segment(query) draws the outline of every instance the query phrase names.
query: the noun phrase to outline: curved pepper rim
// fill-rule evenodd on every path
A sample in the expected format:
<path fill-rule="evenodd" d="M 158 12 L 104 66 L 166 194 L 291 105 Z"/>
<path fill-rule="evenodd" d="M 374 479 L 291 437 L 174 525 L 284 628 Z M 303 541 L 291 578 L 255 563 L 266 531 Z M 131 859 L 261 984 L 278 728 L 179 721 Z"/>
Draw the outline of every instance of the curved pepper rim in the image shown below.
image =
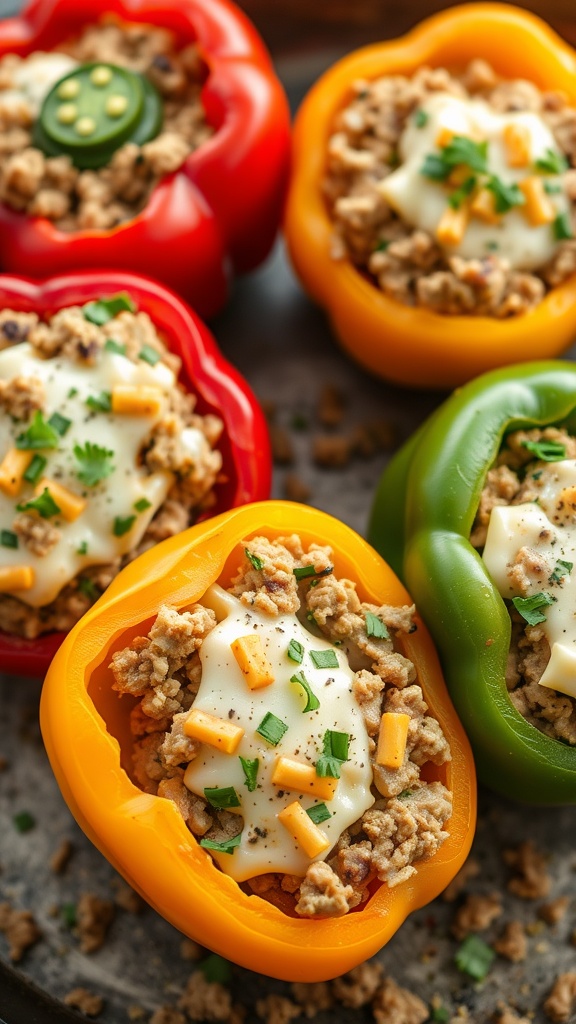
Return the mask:
<path fill-rule="evenodd" d="M 403 38 L 362 48 L 334 64 L 310 91 L 296 116 L 293 145 L 294 169 L 287 202 L 285 230 L 292 263 L 311 297 L 325 307 L 342 346 L 369 371 L 399 384 L 435 388 L 454 387 L 480 373 L 513 362 L 556 356 L 571 343 L 576 326 L 576 274 L 549 292 L 534 310 L 515 318 L 500 320 L 484 316 L 449 316 L 401 304 L 383 293 L 347 259 L 335 260 L 329 255 L 333 226 L 319 187 L 324 171 L 328 141 L 336 115 L 349 99 L 353 80 L 395 73 L 413 73 L 421 64 L 458 66 L 475 56 L 485 56 L 504 77 L 515 75 L 529 78 L 543 88 L 560 88 L 576 103 L 576 53 L 537 16 L 513 6 L 488 2 L 452 7 L 425 20 Z M 512 32 L 516 44 L 498 52 L 498 39 L 510 40 Z"/>
<path fill-rule="evenodd" d="M 357 579 L 361 592 L 393 603 L 410 601 L 406 591 L 375 551 L 348 527 L 322 512 L 288 502 L 270 501 L 235 510 L 194 528 L 148 552 L 126 568 L 67 638 L 51 666 L 43 690 L 41 708 L 42 729 L 50 760 L 65 797 L 85 832 L 136 890 L 180 930 L 242 966 L 282 979 L 316 981 L 339 975 L 372 955 L 390 938 L 408 914 L 440 893 L 467 857 L 475 821 L 475 776 L 468 742 L 450 704 L 429 634 L 423 626 L 402 641 L 405 653 L 418 663 L 420 680 L 432 710 L 441 723 L 452 745 L 452 762 L 446 769 L 447 784 L 455 796 L 449 836 L 434 858 L 419 865 L 418 873 L 397 888 L 380 887 L 363 908 L 342 918 L 313 921 L 289 917 L 255 895 L 247 896 L 230 878 L 219 871 L 188 830 L 175 806 L 168 800 L 142 793 L 119 768 L 119 743 L 108 731 L 90 694 L 104 702 L 107 688 L 105 664 L 113 645 L 120 646 L 122 635 L 135 635 L 139 624 L 152 617 L 163 599 L 180 607 L 200 598 L 209 585 L 236 564 L 229 553 L 246 538 L 260 532 L 276 536 L 296 529 L 306 541 L 325 539 L 334 547 L 336 569 Z M 158 858 L 171 869 L 167 873 L 158 868 Z M 148 850 L 142 836 L 155 838 Z M 202 907 L 202 922 L 198 922 L 198 906 Z"/>
<path fill-rule="evenodd" d="M 149 314 L 173 351 L 183 360 L 179 377 L 187 390 L 197 394 L 199 412 L 215 412 L 224 422 L 221 449 L 229 479 L 224 486 L 219 485 L 215 512 L 268 498 L 271 482 L 271 458 L 267 427 L 263 413 L 247 382 L 223 356 L 209 330 L 183 300 L 164 286 L 138 275 L 117 271 L 85 271 L 39 281 L 6 275 L 0 275 L 0 307 L 41 313 L 52 312 L 66 305 L 81 304 L 104 294 L 126 291 L 135 299 L 139 309 Z M 43 676 L 65 633 L 52 633 L 30 640 L 0 632 L 0 662 L 3 671 L 20 675 Z"/>

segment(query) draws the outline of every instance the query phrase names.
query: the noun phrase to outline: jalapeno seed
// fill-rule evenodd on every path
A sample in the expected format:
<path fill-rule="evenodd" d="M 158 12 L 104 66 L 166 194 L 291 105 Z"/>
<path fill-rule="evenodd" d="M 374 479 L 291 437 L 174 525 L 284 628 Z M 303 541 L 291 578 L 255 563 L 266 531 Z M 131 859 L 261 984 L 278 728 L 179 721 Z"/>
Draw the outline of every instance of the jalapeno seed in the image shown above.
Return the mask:
<path fill-rule="evenodd" d="M 97 126 L 95 120 L 87 115 L 78 119 L 75 124 L 74 127 L 78 135 L 87 137 L 94 134 Z"/>
<path fill-rule="evenodd" d="M 56 117 L 61 124 L 71 124 L 78 118 L 78 109 L 76 105 L 72 103 L 63 103 L 58 109 Z"/>
<path fill-rule="evenodd" d="M 105 106 L 105 112 L 110 117 L 116 118 L 122 116 L 126 111 L 128 104 L 128 100 L 126 96 L 121 95 L 111 95 L 107 100 Z"/>
<path fill-rule="evenodd" d="M 112 71 L 110 67 L 102 65 L 93 68 L 90 74 L 90 82 L 97 87 L 103 87 L 109 84 L 112 78 Z"/>
<path fill-rule="evenodd" d="M 57 89 L 57 97 L 64 100 L 70 100 L 75 98 L 78 94 L 80 90 L 80 82 L 72 78 L 73 79 L 67 79 L 60 84 Z"/>

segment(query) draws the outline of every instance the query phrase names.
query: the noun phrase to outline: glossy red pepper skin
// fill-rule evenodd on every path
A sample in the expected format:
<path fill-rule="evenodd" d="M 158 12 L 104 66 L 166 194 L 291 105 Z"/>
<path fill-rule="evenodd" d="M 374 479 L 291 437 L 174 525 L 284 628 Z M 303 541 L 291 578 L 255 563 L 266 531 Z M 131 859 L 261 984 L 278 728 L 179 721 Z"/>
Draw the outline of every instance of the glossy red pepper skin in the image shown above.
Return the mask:
<path fill-rule="evenodd" d="M 286 99 L 261 39 L 247 18 L 229 0 L 174 0 L 172 6 L 141 0 L 33 0 L 19 17 L 0 22 L 0 56 L 11 51 L 24 55 L 35 50 L 51 49 L 109 12 L 124 21 L 159 25 L 174 32 L 181 46 L 196 40 L 210 72 L 201 92 L 208 121 L 215 129 L 214 135 L 189 156 L 181 168 L 158 183 L 145 208 L 132 219 L 112 229 L 63 232 L 47 219 L 27 216 L 0 204 L 0 266 L 6 271 L 38 277 L 97 266 L 123 268 L 156 277 L 183 295 L 204 318 L 212 315 L 225 304 L 233 275 L 251 270 L 265 258 L 272 246 L 280 218 L 288 171 L 289 137 L 289 113 Z"/>
<path fill-rule="evenodd" d="M 217 502 L 203 518 L 268 497 L 271 483 L 271 460 L 267 428 L 263 414 L 246 381 L 222 356 L 212 335 L 196 314 L 177 296 L 161 285 L 138 275 L 111 271 L 89 271 L 36 282 L 28 279 L 0 275 L 0 308 L 48 315 L 65 306 L 85 303 L 99 297 L 126 290 L 140 310 L 149 314 L 170 350 L 181 358 L 182 366 L 179 378 L 185 389 L 197 395 L 197 411 L 202 414 L 215 412 L 224 422 L 224 430 L 218 446 L 222 453 L 225 482 L 217 486 Z M 65 636 L 61 633 L 52 633 L 30 640 L 0 632 L 0 670 L 24 676 L 43 677 L 54 654 Z"/>

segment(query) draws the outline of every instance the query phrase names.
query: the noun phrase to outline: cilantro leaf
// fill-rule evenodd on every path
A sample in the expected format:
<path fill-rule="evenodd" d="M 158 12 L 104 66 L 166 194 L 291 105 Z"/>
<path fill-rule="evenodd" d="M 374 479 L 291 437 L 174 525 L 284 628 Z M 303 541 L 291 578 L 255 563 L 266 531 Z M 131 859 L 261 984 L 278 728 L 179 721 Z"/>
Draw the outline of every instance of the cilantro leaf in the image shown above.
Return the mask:
<path fill-rule="evenodd" d="M 475 176 L 471 176 L 466 179 L 460 187 L 450 194 L 448 201 L 450 206 L 454 209 L 459 209 L 465 200 L 471 193 L 476 185 L 477 179 Z"/>
<path fill-rule="evenodd" d="M 557 240 L 565 240 L 573 238 L 573 232 L 569 215 L 567 212 L 560 212 L 556 217 L 553 223 L 553 227 L 554 235 Z"/>
<path fill-rule="evenodd" d="M 421 108 L 417 108 L 414 112 L 413 117 L 414 123 L 417 128 L 421 128 L 425 127 L 429 120 L 429 114 L 425 110 Z"/>
<path fill-rule="evenodd" d="M 475 980 L 480 981 L 485 978 L 496 955 L 494 950 L 482 939 L 478 935 L 470 934 L 462 943 L 455 956 L 455 962 L 457 967 L 462 973 L 466 973 Z"/>
<path fill-rule="evenodd" d="M 102 326 L 112 319 L 119 313 L 123 311 L 135 312 L 137 307 L 126 292 L 122 292 L 107 299 L 101 299 L 92 301 L 87 303 L 81 308 L 85 319 L 98 326 Z"/>
<path fill-rule="evenodd" d="M 320 777 L 325 777 L 340 778 L 340 769 L 342 764 L 348 760 L 348 756 L 349 734 L 326 729 L 323 740 L 323 753 L 316 763 L 316 774 Z"/>
<path fill-rule="evenodd" d="M 126 517 L 116 516 L 113 525 L 113 534 L 118 537 L 122 536 L 131 529 L 136 519 L 136 515 L 130 515 Z"/>
<path fill-rule="evenodd" d="M 15 443 L 17 449 L 25 450 L 54 449 L 58 447 L 60 436 L 56 429 L 45 421 L 41 410 L 36 412 L 29 428 L 17 437 Z"/>
<path fill-rule="evenodd" d="M 231 786 L 227 787 L 204 787 L 204 795 L 208 803 L 212 806 L 219 809 L 225 809 L 231 807 L 237 807 L 241 806 L 238 796 L 234 787 Z"/>
<path fill-rule="evenodd" d="M 505 213 L 514 207 L 523 205 L 526 201 L 524 195 L 516 183 L 512 183 L 506 184 L 502 179 L 495 175 L 492 175 L 486 184 L 486 188 L 493 193 L 495 201 L 495 211 L 498 213 Z"/>
<path fill-rule="evenodd" d="M 526 598 L 520 597 L 513 597 L 512 602 L 516 609 L 529 625 L 535 625 L 546 620 L 546 615 L 542 613 L 541 609 L 554 603 L 554 598 L 545 593 L 539 593 Z"/>
<path fill-rule="evenodd" d="M 112 409 L 112 394 L 104 391 L 99 394 L 86 398 L 85 403 L 92 411 L 99 412 L 110 412 Z"/>
<path fill-rule="evenodd" d="M 17 511 L 35 511 L 39 514 L 41 518 L 47 519 L 61 512 L 60 508 L 54 500 L 49 491 L 48 487 L 45 487 L 42 493 L 35 498 L 17 505 Z"/>
<path fill-rule="evenodd" d="M 544 173 L 561 174 L 568 169 L 568 162 L 565 156 L 557 151 L 547 148 L 543 157 L 538 158 L 535 162 L 535 168 Z"/>
<path fill-rule="evenodd" d="M 114 456 L 114 452 L 87 441 L 83 447 L 77 444 L 73 448 L 74 454 L 80 465 L 77 475 L 80 480 L 89 487 L 94 486 L 113 472 L 115 468 L 110 462 Z"/>
<path fill-rule="evenodd" d="M 387 627 L 378 616 L 371 612 L 367 612 L 365 615 L 366 637 L 372 637 L 376 639 L 389 639 L 390 637 L 389 632 Z"/>
<path fill-rule="evenodd" d="M 550 583 L 559 583 L 563 578 L 571 573 L 574 563 L 558 559 L 548 581 Z"/>

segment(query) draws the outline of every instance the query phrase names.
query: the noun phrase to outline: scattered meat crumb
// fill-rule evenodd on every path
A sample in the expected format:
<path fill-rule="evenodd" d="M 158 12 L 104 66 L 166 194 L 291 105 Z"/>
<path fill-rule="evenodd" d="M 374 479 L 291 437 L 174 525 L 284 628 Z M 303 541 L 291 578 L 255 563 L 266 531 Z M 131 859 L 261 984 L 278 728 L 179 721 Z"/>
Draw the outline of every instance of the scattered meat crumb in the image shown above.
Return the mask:
<path fill-rule="evenodd" d="M 515 871 L 515 876 L 510 879 L 507 886 L 509 891 L 520 898 L 530 900 L 534 900 L 546 897 L 550 891 L 551 880 L 546 870 L 547 858 L 537 850 L 531 841 L 525 841 L 515 848 L 503 850 L 503 861 Z"/>
<path fill-rule="evenodd" d="M 0 904 L 0 931 L 4 933 L 9 943 L 9 957 L 12 962 L 19 962 L 28 948 L 32 946 L 42 938 L 42 934 L 36 923 L 33 915 L 30 911 L 13 909 L 8 902 Z"/>
<path fill-rule="evenodd" d="M 383 971 L 382 965 L 376 961 L 367 961 L 343 975 L 333 980 L 332 985 L 332 991 L 337 1002 L 346 1007 L 353 1008 L 363 1007 L 373 999 L 382 981 Z"/>
<path fill-rule="evenodd" d="M 103 998 L 82 987 L 77 987 L 65 995 L 63 1000 L 65 1004 L 79 1010 L 87 1016 L 92 1017 L 96 1017 L 102 1012 L 104 1005 Z"/>
<path fill-rule="evenodd" d="M 571 901 L 569 896 L 562 896 L 541 905 L 538 910 L 538 917 L 550 925 L 554 925 L 564 918 Z"/>
<path fill-rule="evenodd" d="M 50 868 L 54 874 L 62 874 L 65 870 L 73 853 L 73 845 L 69 839 L 63 839 L 58 847 L 55 851 L 50 860 Z"/>
<path fill-rule="evenodd" d="M 322 425 L 329 428 L 333 428 L 339 426 L 344 418 L 346 403 L 344 392 L 337 386 L 328 384 L 323 389 L 318 400 L 317 413 L 317 418 Z"/>
<path fill-rule="evenodd" d="M 105 940 L 107 932 L 115 916 L 115 910 L 113 902 L 107 899 L 101 898 L 90 893 L 82 893 L 78 902 L 76 919 L 80 942 L 81 952 L 91 953 L 101 948 Z"/>
<path fill-rule="evenodd" d="M 129 913 L 136 914 L 141 912 L 144 906 L 142 898 L 126 883 L 122 880 L 118 879 L 115 884 L 115 904 L 122 909 Z"/>
<path fill-rule="evenodd" d="M 468 857 L 460 870 L 443 892 L 441 897 L 444 902 L 454 902 L 460 895 L 466 887 L 468 882 L 479 875 L 480 871 L 480 866 L 477 860 L 473 857 Z"/>
<path fill-rule="evenodd" d="M 292 441 L 287 431 L 282 427 L 272 422 L 269 426 L 269 433 L 274 464 L 282 466 L 291 465 L 294 463 L 294 449 Z"/>
<path fill-rule="evenodd" d="M 178 1008 L 184 1010 L 190 1020 L 197 1021 L 229 1021 L 232 1005 L 232 999 L 230 991 L 218 982 L 208 982 L 202 970 L 195 970 L 189 979 L 185 990 L 178 1003 Z"/>
<path fill-rule="evenodd" d="M 268 994 L 265 998 L 258 1000 L 256 1004 L 256 1011 L 259 1017 L 265 1021 L 265 1024 L 289 1024 L 290 1021 L 301 1016 L 301 1009 L 298 1005 L 282 995 L 274 994 Z"/>
<path fill-rule="evenodd" d="M 186 1024 L 186 1019 L 184 1015 L 174 1008 L 166 1006 L 155 1011 L 149 1023 L 150 1024 Z"/>
<path fill-rule="evenodd" d="M 202 957 L 204 950 L 202 946 L 193 940 L 185 937 L 180 944 L 180 955 L 183 960 L 192 961 L 197 961 Z"/>
<path fill-rule="evenodd" d="M 551 1021 L 563 1023 L 571 1019 L 573 1010 L 576 1003 L 576 970 L 558 975 L 550 993 L 543 1005 L 544 1012 Z"/>
<path fill-rule="evenodd" d="M 306 503 L 311 497 L 311 487 L 303 481 L 296 473 L 289 473 L 285 476 L 283 484 L 284 492 L 284 497 L 288 500 L 302 503 Z"/>
<path fill-rule="evenodd" d="M 514 1010 L 504 1005 L 497 1008 L 492 1018 L 495 1024 L 530 1024 L 529 1018 L 522 1016 L 518 1016 Z"/>
<path fill-rule="evenodd" d="M 330 1009 L 333 1004 L 333 997 L 327 982 L 310 983 L 296 982 L 291 987 L 293 996 L 299 1005 L 304 1016 L 311 1018 L 315 1017 L 318 1012 Z"/>
<path fill-rule="evenodd" d="M 468 895 L 464 903 L 457 911 L 451 928 L 452 932 L 457 939 L 462 940 L 471 932 L 480 932 L 488 928 L 492 921 L 501 915 L 502 909 L 500 897 L 496 892 L 487 896 L 474 893 Z"/>
<path fill-rule="evenodd" d="M 429 1019 L 429 1008 L 420 998 L 406 989 L 399 986 L 390 978 L 386 978 L 378 990 L 372 1004 L 373 1017 L 377 1024 L 421 1024 Z"/>
<path fill-rule="evenodd" d="M 312 458 L 316 465 L 326 468 L 340 468 L 346 466 L 350 461 L 352 454 L 352 443 L 350 438 L 342 436 L 319 435 L 314 438 L 312 450 Z"/>
<path fill-rule="evenodd" d="M 525 928 L 521 922 L 516 919 L 507 923 L 501 935 L 497 938 L 493 944 L 495 951 L 502 957 L 514 963 L 525 960 L 527 953 L 527 940 Z"/>

